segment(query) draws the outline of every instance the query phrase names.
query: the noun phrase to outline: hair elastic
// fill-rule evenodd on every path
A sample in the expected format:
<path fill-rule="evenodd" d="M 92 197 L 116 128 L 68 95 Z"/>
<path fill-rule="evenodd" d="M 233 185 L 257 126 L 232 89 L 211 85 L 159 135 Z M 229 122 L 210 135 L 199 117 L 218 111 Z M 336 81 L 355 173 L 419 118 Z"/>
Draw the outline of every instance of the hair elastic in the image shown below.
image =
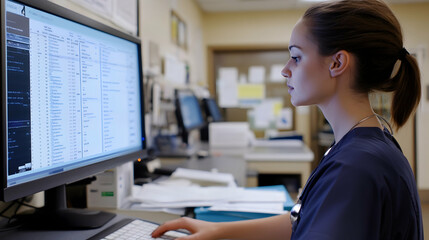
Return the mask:
<path fill-rule="evenodd" d="M 399 55 L 398 59 L 402 61 L 403 60 L 405 60 L 405 57 L 410 54 L 409 53 L 405 48 L 402 48 L 399 53 Z"/>

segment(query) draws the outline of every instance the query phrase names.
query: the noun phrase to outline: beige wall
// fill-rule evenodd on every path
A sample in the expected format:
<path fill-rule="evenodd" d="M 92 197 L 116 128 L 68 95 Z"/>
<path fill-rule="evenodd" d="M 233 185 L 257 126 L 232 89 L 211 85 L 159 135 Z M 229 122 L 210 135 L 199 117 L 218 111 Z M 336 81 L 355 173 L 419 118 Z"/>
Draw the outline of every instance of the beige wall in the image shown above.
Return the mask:
<path fill-rule="evenodd" d="M 427 24 L 429 23 L 429 3 L 418 4 L 396 5 L 392 7 L 392 8 L 402 25 L 405 38 L 405 45 L 408 49 L 420 51 L 422 52 L 422 58 L 420 63 L 421 69 L 423 93 L 421 104 L 417 112 L 417 181 L 420 189 L 429 189 L 429 174 L 427 174 L 427 169 L 429 169 L 429 152 L 427 136 L 429 136 L 429 103 L 426 97 L 428 93 L 426 87 L 429 83 L 429 33 Z M 406 145 L 406 142 L 399 142 L 402 144 Z"/>
<path fill-rule="evenodd" d="M 270 44 L 275 45 L 281 44 L 283 45 L 288 42 L 292 29 L 303 13 L 303 10 L 295 10 L 291 11 L 278 11 L 256 12 L 230 13 L 208 13 L 204 14 L 204 33 L 206 41 L 205 44 L 209 46 L 212 45 L 241 45 Z"/>
<path fill-rule="evenodd" d="M 202 13 L 197 5 L 193 1 L 147 0 L 140 0 L 140 30 L 142 41 L 145 46 L 150 40 L 159 45 L 161 57 L 167 54 L 173 55 L 180 60 L 189 62 L 190 68 L 190 82 L 196 84 L 204 84 L 206 81 L 206 74 L 205 55 L 202 22 Z M 170 28 L 170 11 L 173 9 L 186 24 L 187 28 L 188 49 L 184 50 L 178 47 L 171 41 Z"/>

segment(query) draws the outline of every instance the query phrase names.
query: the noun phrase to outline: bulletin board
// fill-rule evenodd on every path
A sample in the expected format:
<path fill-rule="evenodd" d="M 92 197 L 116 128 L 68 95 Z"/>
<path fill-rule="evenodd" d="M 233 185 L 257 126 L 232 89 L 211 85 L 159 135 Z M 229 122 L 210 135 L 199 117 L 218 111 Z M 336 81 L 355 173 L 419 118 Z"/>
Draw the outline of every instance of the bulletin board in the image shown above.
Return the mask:
<path fill-rule="evenodd" d="M 253 129 L 265 130 L 268 128 L 276 128 L 279 130 L 295 130 L 294 118 L 295 108 L 290 101 L 290 96 L 287 90 L 285 78 L 281 75 L 281 71 L 289 58 L 289 52 L 286 45 L 280 46 L 253 46 L 209 47 L 208 56 L 209 89 L 212 96 L 216 96 L 218 103 L 223 110 L 226 121 L 248 121 Z M 275 114 L 275 119 L 270 120 L 261 118 L 270 114 Z M 277 121 L 279 114 L 289 120 L 287 121 Z"/>

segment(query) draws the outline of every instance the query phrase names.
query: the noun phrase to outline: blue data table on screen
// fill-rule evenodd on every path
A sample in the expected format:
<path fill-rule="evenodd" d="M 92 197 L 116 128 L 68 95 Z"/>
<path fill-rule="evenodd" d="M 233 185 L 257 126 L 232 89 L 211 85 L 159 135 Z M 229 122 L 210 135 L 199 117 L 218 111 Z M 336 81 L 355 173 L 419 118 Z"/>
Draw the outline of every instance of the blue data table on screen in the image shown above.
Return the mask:
<path fill-rule="evenodd" d="M 259 213 L 244 212 L 228 211 L 213 211 L 209 210 L 209 207 L 199 207 L 194 210 L 196 220 L 197 219 L 213 222 L 225 222 L 245 220 L 255 219 L 269 217 L 274 216 L 277 214 Z M 260 187 L 250 188 L 248 189 L 254 189 L 263 191 L 266 190 L 272 190 L 284 192 L 285 196 L 286 196 L 286 200 L 284 204 L 284 210 L 288 211 L 292 208 L 295 203 L 283 185 L 274 185 L 272 186 L 264 186 Z"/>

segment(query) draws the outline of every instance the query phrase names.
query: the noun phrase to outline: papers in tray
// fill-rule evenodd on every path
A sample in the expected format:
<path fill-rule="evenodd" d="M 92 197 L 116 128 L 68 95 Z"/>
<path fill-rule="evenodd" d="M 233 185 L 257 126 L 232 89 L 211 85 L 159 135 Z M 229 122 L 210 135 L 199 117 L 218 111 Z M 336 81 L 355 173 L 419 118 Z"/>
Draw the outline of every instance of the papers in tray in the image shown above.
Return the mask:
<path fill-rule="evenodd" d="M 134 185 L 131 200 L 133 209 L 152 211 L 176 212 L 187 207 L 211 207 L 210 211 L 236 211 L 260 213 L 280 214 L 284 212 L 284 205 L 287 200 L 287 193 L 283 186 L 284 191 L 266 189 L 262 191 L 258 188 L 249 189 L 245 188 L 237 187 L 232 174 L 210 172 L 206 171 L 178 168 L 170 177 L 162 181 L 155 183 L 145 184 L 141 186 Z"/>
<path fill-rule="evenodd" d="M 283 209 L 283 203 L 228 203 L 220 203 L 212 206 L 212 207 L 208 208 L 208 210 L 213 211 L 217 211 L 238 212 L 261 213 L 278 214 L 282 214 L 288 212 Z"/>
<path fill-rule="evenodd" d="M 282 204 L 275 202 L 271 203 L 267 202 L 254 203 L 244 202 L 239 202 L 219 203 L 210 207 L 198 207 L 194 209 L 195 217 L 197 219 L 213 222 L 227 222 L 261 218 L 268 217 L 276 215 L 285 213 L 293 207 L 294 202 L 283 185 L 275 185 L 271 186 L 266 186 L 251 188 L 251 190 L 256 190 L 261 192 L 270 191 L 277 191 L 283 193 L 287 200 Z"/>
<path fill-rule="evenodd" d="M 134 208 L 149 210 L 154 209 L 212 206 L 214 211 L 220 210 L 225 211 L 230 211 L 263 212 L 274 213 L 279 214 L 283 212 L 283 205 L 286 200 L 285 194 L 278 191 L 259 191 L 236 187 L 211 187 L 189 186 L 175 186 L 155 184 L 146 184 L 142 186 L 135 186 L 131 201 L 140 203 L 134 204 Z"/>
<path fill-rule="evenodd" d="M 235 187 L 236 185 L 233 175 L 228 173 L 222 173 L 198 170 L 182 168 L 178 168 L 172 173 L 171 178 L 174 179 L 187 179 L 196 184 L 203 186 L 224 186 Z"/>
<path fill-rule="evenodd" d="M 252 141 L 251 144 L 254 147 L 275 147 L 273 148 L 280 147 L 301 147 L 304 145 L 302 140 L 294 140 L 296 139 L 290 140 L 274 140 L 260 139 L 256 139 Z"/>

